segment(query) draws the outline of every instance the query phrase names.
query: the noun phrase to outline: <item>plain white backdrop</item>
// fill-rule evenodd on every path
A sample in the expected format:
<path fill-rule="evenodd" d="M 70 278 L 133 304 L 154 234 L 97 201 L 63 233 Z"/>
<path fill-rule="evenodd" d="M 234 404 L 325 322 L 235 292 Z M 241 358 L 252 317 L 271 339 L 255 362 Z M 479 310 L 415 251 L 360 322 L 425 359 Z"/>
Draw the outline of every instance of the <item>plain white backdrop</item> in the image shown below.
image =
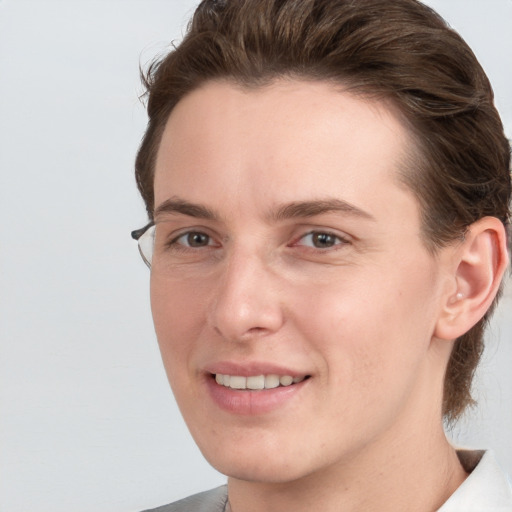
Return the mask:
<path fill-rule="evenodd" d="M 196 2 L 191 0 L 0 0 L 0 503 L 0 510 L 47 512 L 132 512 L 158 505 L 222 483 L 225 479 L 206 464 L 188 434 L 168 388 L 152 327 L 148 295 L 148 271 L 141 262 L 129 230 L 142 226 L 147 219 L 133 179 L 133 159 L 145 125 L 145 111 L 137 99 L 140 92 L 138 68 L 179 38 Z M 510 283 L 489 335 L 486 356 L 478 375 L 477 395 L 481 405 L 461 422 L 452 434 L 458 444 L 493 448 L 508 472 L 512 474 L 512 293 Z M 492 80 L 508 136 L 512 137 L 512 0 L 432 0 L 427 2 L 438 9 L 472 46 Z"/>

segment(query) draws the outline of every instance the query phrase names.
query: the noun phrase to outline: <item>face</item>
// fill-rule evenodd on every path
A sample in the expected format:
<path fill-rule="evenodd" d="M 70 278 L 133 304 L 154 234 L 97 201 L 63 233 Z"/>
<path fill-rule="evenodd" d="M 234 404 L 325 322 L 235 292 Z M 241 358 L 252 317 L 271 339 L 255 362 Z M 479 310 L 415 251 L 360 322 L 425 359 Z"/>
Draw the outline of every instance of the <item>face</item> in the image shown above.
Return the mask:
<path fill-rule="evenodd" d="M 151 280 L 152 307 L 157 336 L 170 383 L 189 429 L 206 458 L 219 470 L 236 478 L 270 482 L 289 481 L 359 460 L 408 434 L 414 421 L 419 429 L 430 416 L 439 414 L 445 361 L 434 351 L 432 339 L 445 282 L 441 259 L 428 253 L 421 238 L 417 199 L 396 178 L 403 154 L 410 143 L 406 130 L 385 104 L 358 99 L 327 84 L 285 81 L 254 90 L 245 90 L 226 82 L 206 84 L 180 101 L 169 118 L 158 153 L 155 176 L 156 234 Z"/>

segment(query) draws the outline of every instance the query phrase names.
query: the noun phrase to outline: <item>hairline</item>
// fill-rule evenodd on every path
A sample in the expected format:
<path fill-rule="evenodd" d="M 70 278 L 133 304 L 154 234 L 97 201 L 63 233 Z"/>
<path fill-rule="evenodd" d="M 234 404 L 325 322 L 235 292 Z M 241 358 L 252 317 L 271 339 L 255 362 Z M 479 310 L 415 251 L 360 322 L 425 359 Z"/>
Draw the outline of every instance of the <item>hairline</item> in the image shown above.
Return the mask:
<path fill-rule="evenodd" d="M 413 186 L 416 173 L 421 172 L 426 164 L 425 151 L 422 146 L 421 137 L 411 121 L 403 111 L 391 93 L 373 91 L 371 85 L 367 90 L 361 85 L 356 83 L 350 87 L 350 82 L 354 80 L 349 76 L 344 79 L 340 77 L 316 77 L 312 73 L 289 70 L 281 73 L 274 72 L 258 76 L 240 77 L 233 74 L 205 78 L 185 93 L 172 105 L 164 110 L 165 118 L 157 125 L 152 150 L 151 172 L 152 176 L 153 203 L 150 217 L 153 221 L 156 207 L 154 189 L 157 158 L 160 150 L 164 132 L 169 120 L 176 106 L 193 93 L 200 90 L 210 84 L 225 84 L 233 86 L 244 92 L 253 92 L 270 88 L 280 82 L 313 83 L 329 84 L 338 92 L 344 92 L 359 100 L 371 103 L 378 103 L 383 107 L 401 124 L 407 136 L 402 151 L 397 160 L 396 164 L 397 168 L 393 176 L 396 184 L 407 191 L 412 193 L 417 203 L 420 216 L 420 239 L 430 254 L 434 257 L 441 247 L 435 241 L 433 237 L 429 235 L 427 216 L 427 206 Z"/>

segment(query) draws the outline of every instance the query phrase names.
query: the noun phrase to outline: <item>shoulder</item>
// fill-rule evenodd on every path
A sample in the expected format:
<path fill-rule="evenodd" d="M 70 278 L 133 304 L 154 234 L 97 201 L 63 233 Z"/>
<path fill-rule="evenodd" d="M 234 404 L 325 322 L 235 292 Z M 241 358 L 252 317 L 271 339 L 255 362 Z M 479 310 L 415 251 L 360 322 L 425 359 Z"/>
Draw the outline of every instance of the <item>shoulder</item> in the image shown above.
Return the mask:
<path fill-rule="evenodd" d="M 153 509 L 144 511 L 145 512 L 224 512 L 227 501 L 227 486 L 225 485 L 220 487 L 193 495 L 176 502 Z"/>
<path fill-rule="evenodd" d="M 464 482 L 441 508 L 437 512 L 512 512 L 512 487 L 508 477 L 499 465 L 492 453 L 488 451 L 464 451 L 458 451 L 459 458 L 466 471 L 470 473 L 468 477 Z"/>

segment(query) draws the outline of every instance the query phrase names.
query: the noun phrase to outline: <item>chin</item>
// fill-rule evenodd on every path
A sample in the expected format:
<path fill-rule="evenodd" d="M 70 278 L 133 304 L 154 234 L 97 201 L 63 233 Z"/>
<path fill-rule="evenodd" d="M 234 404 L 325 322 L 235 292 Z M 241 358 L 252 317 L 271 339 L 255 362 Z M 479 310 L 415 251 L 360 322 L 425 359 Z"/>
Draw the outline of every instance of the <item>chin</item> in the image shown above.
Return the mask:
<path fill-rule="evenodd" d="M 217 461 L 209 461 L 214 468 L 226 476 L 239 480 L 272 484 L 282 484 L 298 480 L 305 475 L 301 472 L 299 468 L 292 469 L 281 461 L 277 463 L 270 461 L 266 458 L 265 460 L 255 461 L 251 460 L 223 461 L 217 465 Z"/>
<path fill-rule="evenodd" d="M 236 446 L 231 442 L 229 447 L 219 443 L 213 451 L 210 446 L 204 450 L 200 447 L 204 456 L 211 466 L 221 473 L 231 478 L 245 481 L 280 484 L 298 480 L 320 469 L 313 461 L 308 461 L 304 456 L 303 450 L 296 447 L 291 455 L 286 449 L 272 448 L 259 445 L 255 443 L 247 449 L 240 448 L 246 443 L 241 443 Z"/>

